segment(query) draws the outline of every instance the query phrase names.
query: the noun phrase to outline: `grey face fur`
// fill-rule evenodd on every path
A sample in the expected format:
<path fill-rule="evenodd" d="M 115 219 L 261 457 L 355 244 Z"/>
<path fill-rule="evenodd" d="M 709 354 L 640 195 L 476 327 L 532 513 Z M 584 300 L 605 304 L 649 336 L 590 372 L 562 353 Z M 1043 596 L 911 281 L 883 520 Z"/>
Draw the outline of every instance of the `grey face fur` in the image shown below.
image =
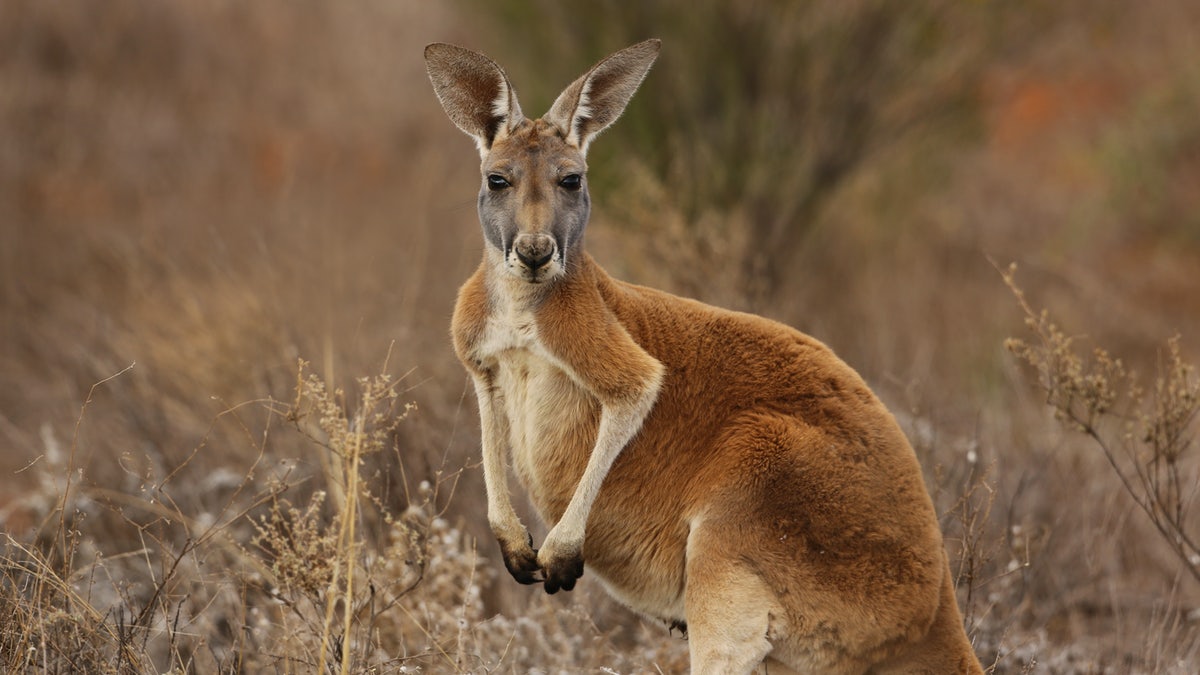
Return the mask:
<path fill-rule="evenodd" d="M 590 211 L 590 200 L 587 188 L 586 167 L 582 153 L 566 142 L 565 135 L 559 128 L 543 120 L 525 120 L 502 138 L 496 139 L 485 155 L 481 166 L 482 183 L 479 195 L 479 214 L 485 239 L 503 258 L 506 271 L 530 282 L 537 283 L 547 281 L 566 271 L 569 261 L 578 253 Z"/>

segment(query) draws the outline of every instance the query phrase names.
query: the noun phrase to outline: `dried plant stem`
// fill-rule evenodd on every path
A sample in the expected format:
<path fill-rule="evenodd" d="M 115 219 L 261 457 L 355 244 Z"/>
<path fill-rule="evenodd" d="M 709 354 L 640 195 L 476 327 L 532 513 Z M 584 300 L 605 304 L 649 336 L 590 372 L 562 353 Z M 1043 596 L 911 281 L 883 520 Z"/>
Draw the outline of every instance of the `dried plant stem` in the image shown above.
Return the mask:
<path fill-rule="evenodd" d="M 353 442 L 349 450 L 345 509 L 342 515 L 342 534 L 341 539 L 346 562 L 346 579 L 343 604 L 343 630 L 342 673 L 348 673 L 350 661 L 349 639 L 352 623 L 354 603 L 353 585 L 354 561 L 356 557 L 356 539 L 355 526 L 357 517 L 359 488 L 358 484 L 363 435 L 364 411 L 368 409 L 369 395 L 364 393 L 363 405 L 356 416 L 356 426 L 358 430 L 352 437 Z"/>
<path fill-rule="evenodd" d="M 79 433 L 86 410 L 91 403 L 97 388 L 113 380 L 131 370 L 137 365 L 135 361 L 121 370 L 93 384 L 80 408 L 79 414 L 76 419 L 72 435 L 64 487 L 60 496 L 57 508 L 59 520 L 57 529 L 60 551 L 63 557 L 63 578 L 70 575 L 70 552 L 68 548 L 66 534 L 68 530 L 66 523 L 66 512 L 72 485 L 72 477 L 75 471 L 75 464 L 78 445 Z"/>
<path fill-rule="evenodd" d="M 1050 319 L 1046 311 L 1035 312 L 1014 280 L 1015 265 L 999 271 L 1026 316 L 1026 324 L 1037 339 L 1035 344 L 1012 338 L 1007 343 L 1008 350 L 1035 370 L 1047 402 L 1061 423 L 1084 434 L 1097 446 L 1127 494 L 1145 515 L 1194 579 L 1200 583 L 1200 541 L 1192 532 L 1189 518 L 1199 488 L 1185 489 L 1184 485 L 1195 485 L 1193 477 L 1185 474 L 1187 465 L 1183 461 L 1193 445 L 1194 422 L 1200 414 L 1200 381 L 1195 376 L 1195 367 L 1182 358 L 1178 337 L 1167 341 L 1167 354 L 1149 397 L 1134 375 L 1127 371 L 1121 360 L 1097 347 L 1088 361 L 1076 353 L 1073 339 L 1064 334 Z"/>
<path fill-rule="evenodd" d="M 356 549 L 355 530 L 359 486 L 358 481 L 363 439 L 364 412 L 371 404 L 369 393 L 364 393 L 362 406 L 354 418 L 354 430 L 345 438 L 349 442 L 341 448 L 340 478 L 345 482 L 338 485 L 342 493 L 337 552 L 333 566 L 333 572 L 328 589 L 323 633 L 319 661 L 319 670 L 324 673 L 328 658 L 328 650 L 336 605 L 339 598 L 343 601 L 342 645 L 340 663 L 342 673 L 350 673 L 350 651 L 348 643 L 353 620 L 353 578 Z M 345 570 L 345 586 L 340 585 L 343 566 Z"/>

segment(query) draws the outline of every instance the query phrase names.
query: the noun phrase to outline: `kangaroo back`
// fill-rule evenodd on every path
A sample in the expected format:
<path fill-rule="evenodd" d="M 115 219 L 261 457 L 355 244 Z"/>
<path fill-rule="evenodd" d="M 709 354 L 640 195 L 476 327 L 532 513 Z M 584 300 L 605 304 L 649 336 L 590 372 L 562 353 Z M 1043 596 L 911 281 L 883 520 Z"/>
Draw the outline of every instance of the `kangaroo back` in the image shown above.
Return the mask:
<path fill-rule="evenodd" d="M 693 673 L 747 673 L 763 662 L 782 670 L 831 673 L 983 673 L 963 630 L 937 520 L 914 454 L 894 420 L 857 374 L 821 343 L 781 324 L 614 280 L 584 251 L 583 240 L 590 209 L 586 157 L 592 139 L 617 119 L 657 58 L 660 42 L 649 39 L 603 59 L 565 89 L 542 118 L 526 119 L 504 70 L 485 56 L 452 45 L 430 44 L 425 55 L 433 88 L 451 120 L 474 139 L 481 158 L 479 213 L 485 244 L 482 263 L 460 290 L 451 327 L 456 352 L 474 381 L 479 409 L 489 521 L 510 574 L 520 583 L 541 584 L 546 591 L 571 590 L 587 568 L 624 604 L 669 626 L 687 627 Z M 538 550 L 516 515 L 506 486 L 509 463 L 550 531 Z"/>

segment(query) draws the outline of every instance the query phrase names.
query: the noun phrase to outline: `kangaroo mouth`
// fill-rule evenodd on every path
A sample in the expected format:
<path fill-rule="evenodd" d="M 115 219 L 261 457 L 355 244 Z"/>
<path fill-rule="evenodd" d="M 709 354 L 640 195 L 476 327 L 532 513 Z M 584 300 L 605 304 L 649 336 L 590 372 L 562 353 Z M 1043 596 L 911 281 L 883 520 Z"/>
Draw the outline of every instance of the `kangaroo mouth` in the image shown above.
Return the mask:
<path fill-rule="evenodd" d="M 518 264 L 509 266 L 509 271 L 522 280 L 533 285 L 539 285 L 548 282 L 557 276 L 557 269 L 557 265 L 548 265 L 534 269 L 530 269 L 522 265 Z"/>
<path fill-rule="evenodd" d="M 544 278 L 558 266 L 559 250 L 557 243 L 553 237 L 544 233 L 521 233 L 516 236 L 511 246 L 508 259 L 510 265 L 520 270 L 531 280 L 535 281 Z"/>

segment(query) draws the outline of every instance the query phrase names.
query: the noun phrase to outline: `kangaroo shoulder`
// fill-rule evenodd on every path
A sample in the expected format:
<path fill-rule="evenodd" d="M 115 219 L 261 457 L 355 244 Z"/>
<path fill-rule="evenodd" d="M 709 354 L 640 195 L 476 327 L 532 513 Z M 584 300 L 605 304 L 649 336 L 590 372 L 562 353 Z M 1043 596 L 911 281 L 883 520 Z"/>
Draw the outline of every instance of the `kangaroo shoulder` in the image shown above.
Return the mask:
<path fill-rule="evenodd" d="M 602 400 L 616 400 L 639 396 L 649 388 L 657 388 L 663 373 L 663 365 L 639 344 L 628 329 L 620 306 L 614 305 L 603 289 L 614 282 L 588 258 L 577 272 L 542 303 L 536 312 L 538 336 L 541 345 L 558 358 Z"/>
<path fill-rule="evenodd" d="M 454 310 L 451 326 L 451 333 L 456 353 L 461 361 L 472 371 L 478 371 L 482 365 L 479 351 L 486 336 L 491 307 L 484 269 L 482 265 L 460 288 Z"/>

